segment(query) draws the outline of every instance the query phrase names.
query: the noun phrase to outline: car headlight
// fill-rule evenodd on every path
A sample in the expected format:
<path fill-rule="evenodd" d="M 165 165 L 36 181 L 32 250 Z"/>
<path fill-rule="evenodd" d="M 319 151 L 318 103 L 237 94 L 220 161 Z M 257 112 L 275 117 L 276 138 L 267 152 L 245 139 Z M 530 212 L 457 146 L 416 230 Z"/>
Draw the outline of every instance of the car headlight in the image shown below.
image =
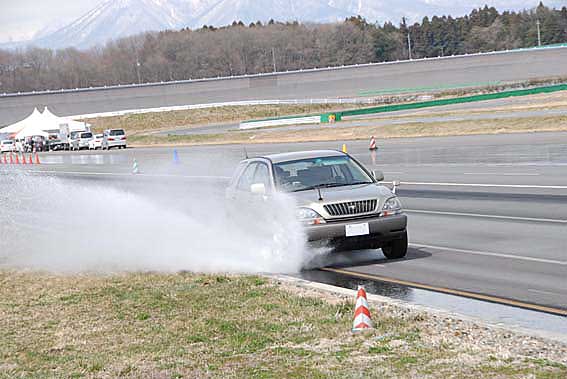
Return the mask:
<path fill-rule="evenodd" d="M 387 216 L 396 215 L 402 213 L 402 207 L 401 203 L 397 197 L 390 197 L 384 204 L 382 208 L 381 216 Z"/>
<path fill-rule="evenodd" d="M 309 208 L 298 208 L 296 214 L 298 220 L 308 225 L 314 225 L 323 224 L 327 222 L 315 211 Z"/>

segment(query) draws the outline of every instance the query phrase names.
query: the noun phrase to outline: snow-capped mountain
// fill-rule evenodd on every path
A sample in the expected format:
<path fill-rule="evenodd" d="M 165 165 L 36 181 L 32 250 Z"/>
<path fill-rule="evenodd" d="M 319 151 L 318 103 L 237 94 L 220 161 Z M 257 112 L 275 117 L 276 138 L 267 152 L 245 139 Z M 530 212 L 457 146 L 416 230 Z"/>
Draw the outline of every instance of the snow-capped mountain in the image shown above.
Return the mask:
<path fill-rule="evenodd" d="M 258 21 L 266 22 L 271 19 L 278 21 L 295 21 L 332 22 L 344 19 L 351 16 L 361 15 L 371 22 L 381 22 L 390 21 L 397 23 L 404 17 L 411 22 L 419 20 L 425 15 L 441 14 L 451 10 L 459 9 L 459 0 L 450 1 L 438 0 L 261 0 L 105 0 L 88 13 L 62 28 L 50 33 L 42 33 L 40 37 L 33 39 L 30 44 L 54 48 L 60 48 L 72 46 L 82 48 L 104 43 L 109 40 L 149 31 L 185 28 L 199 28 L 205 25 L 221 26 L 230 24 L 234 21 L 241 21 L 246 24 Z"/>
<path fill-rule="evenodd" d="M 86 14 L 66 26 L 32 41 L 36 45 L 57 48 L 73 46 L 73 47 L 84 48 L 99 44 L 103 44 L 109 40 L 139 33 L 150 30 L 161 30 L 169 28 L 176 28 L 183 23 L 184 17 L 180 10 L 168 0 L 108 0 L 103 2 Z"/>

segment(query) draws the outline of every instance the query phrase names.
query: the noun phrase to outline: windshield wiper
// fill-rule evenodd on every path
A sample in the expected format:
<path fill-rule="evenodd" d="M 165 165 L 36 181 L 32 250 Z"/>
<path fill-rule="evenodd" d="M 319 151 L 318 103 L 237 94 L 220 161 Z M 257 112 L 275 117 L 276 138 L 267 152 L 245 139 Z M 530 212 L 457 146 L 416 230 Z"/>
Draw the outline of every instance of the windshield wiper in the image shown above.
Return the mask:
<path fill-rule="evenodd" d="M 324 183 L 322 184 L 306 187 L 292 191 L 293 192 L 298 192 L 303 191 L 314 190 L 323 188 L 327 188 L 341 186 L 346 185 L 342 183 Z"/>

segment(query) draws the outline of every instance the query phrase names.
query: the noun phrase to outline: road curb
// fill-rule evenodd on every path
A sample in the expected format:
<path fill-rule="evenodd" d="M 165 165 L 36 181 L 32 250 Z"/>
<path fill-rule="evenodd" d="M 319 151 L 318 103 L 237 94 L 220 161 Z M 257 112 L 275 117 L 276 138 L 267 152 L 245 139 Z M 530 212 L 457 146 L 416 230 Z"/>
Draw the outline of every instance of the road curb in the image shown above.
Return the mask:
<path fill-rule="evenodd" d="M 368 300 L 371 306 L 376 308 L 378 304 L 388 304 L 408 311 L 417 313 L 421 312 L 438 317 L 459 321 L 473 323 L 492 330 L 497 331 L 511 333 L 520 337 L 535 338 L 561 344 L 567 346 L 567 334 L 562 334 L 527 328 L 510 324 L 506 325 L 487 321 L 480 318 L 466 315 L 438 308 L 430 307 L 418 304 L 409 303 L 402 300 L 394 299 L 379 295 L 367 293 Z M 320 293 L 324 293 L 339 297 L 343 299 L 354 301 L 356 297 L 357 291 L 349 289 L 311 281 L 287 275 L 270 275 L 268 277 L 275 281 Z"/>

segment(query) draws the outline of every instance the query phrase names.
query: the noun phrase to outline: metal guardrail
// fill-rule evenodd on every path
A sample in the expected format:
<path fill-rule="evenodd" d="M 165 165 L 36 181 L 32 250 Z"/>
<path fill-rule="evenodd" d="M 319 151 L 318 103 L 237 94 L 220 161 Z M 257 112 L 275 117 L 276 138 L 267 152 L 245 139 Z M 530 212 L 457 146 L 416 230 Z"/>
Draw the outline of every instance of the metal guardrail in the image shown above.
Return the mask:
<path fill-rule="evenodd" d="M 64 118 L 76 120 L 119 116 L 136 114 L 155 113 L 175 111 L 180 111 L 196 109 L 202 109 L 219 107 L 236 106 L 271 105 L 296 105 L 319 104 L 370 104 L 374 103 L 374 99 L 364 98 L 338 98 L 326 98 L 322 99 L 302 99 L 280 100 L 259 100 L 241 101 L 214 103 L 210 103 L 189 105 L 162 107 L 139 109 L 134 109 L 118 111 L 106 112 L 67 116 Z M 299 116 L 288 116 L 291 118 L 296 118 Z M 256 121 L 263 121 L 261 120 L 253 120 Z"/>
<path fill-rule="evenodd" d="M 374 62 L 362 64 L 349 65 L 321 68 L 301 69 L 288 71 L 251 74 L 222 77 L 193 79 L 162 82 L 156 82 L 137 84 L 122 84 L 98 87 L 37 91 L 0 94 L 0 98 L 7 97 L 28 96 L 52 94 L 82 92 L 109 90 L 118 89 L 147 87 L 164 86 L 215 81 L 245 79 L 270 76 L 289 75 L 303 73 L 331 71 L 335 71 L 355 68 L 393 65 L 427 61 L 458 59 L 474 56 L 480 56 L 495 55 L 533 51 L 567 48 L 567 44 L 545 46 L 517 49 L 486 52 L 438 57 L 430 57 L 408 60 L 402 60 L 383 62 Z"/>

